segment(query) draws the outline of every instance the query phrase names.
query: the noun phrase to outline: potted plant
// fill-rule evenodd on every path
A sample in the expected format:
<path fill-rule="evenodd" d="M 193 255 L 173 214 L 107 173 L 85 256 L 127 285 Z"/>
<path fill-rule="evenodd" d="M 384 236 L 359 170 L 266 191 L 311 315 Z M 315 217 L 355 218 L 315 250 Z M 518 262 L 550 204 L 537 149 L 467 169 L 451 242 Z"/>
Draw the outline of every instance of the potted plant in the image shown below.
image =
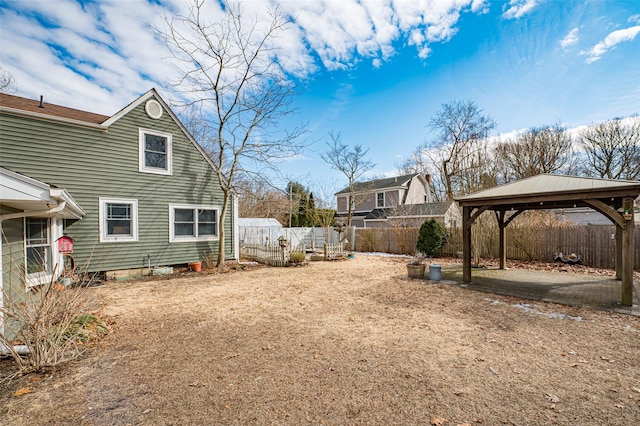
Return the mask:
<path fill-rule="evenodd" d="M 407 264 L 408 278 L 416 278 L 420 279 L 424 278 L 425 269 L 425 265 L 423 262 L 424 257 L 422 253 L 418 253 L 412 258 L 411 263 Z"/>

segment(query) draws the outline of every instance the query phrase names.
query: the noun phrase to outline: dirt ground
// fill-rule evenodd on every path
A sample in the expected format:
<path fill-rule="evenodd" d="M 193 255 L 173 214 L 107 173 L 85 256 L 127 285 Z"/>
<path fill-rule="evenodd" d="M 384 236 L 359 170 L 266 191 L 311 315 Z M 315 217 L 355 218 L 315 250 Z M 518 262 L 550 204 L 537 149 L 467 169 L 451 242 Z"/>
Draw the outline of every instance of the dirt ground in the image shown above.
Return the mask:
<path fill-rule="evenodd" d="M 640 318 L 631 316 L 475 292 L 453 285 L 406 279 L 406 259 L 356 254 L 355 259 L 288 268 L 258 268 L 221 274 L 191 274 L 169 279 L 111 282 L 92 289 L 103 305 L 101 317 L 110 323 L 110 333 L 89 349 L 83 358 L 45 374 L 23 376 L 0 386 L 0 425 L 238 425 L 255 424 L 486 425 L 512 424 L 517 425 L 640 425 Z M 6 372 L 10 361 L 3 360 L 0 367 Z"/>

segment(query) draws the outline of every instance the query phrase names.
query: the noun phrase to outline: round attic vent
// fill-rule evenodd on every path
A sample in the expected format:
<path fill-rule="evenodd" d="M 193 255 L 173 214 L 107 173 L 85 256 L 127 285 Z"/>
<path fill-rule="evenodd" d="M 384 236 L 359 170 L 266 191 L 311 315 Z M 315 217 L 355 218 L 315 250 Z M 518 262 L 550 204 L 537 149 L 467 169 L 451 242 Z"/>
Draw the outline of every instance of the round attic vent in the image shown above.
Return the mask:
<path fill-rule="evenodd" d="M 145 105 L 145 110 L 148 116 L 153 119 L 158 119 L 162 116 L 162 112 L 163 112 L 161 104 L 156 100 L 154 99 L 150 99 L 152 100 L 147 101 Z"/>

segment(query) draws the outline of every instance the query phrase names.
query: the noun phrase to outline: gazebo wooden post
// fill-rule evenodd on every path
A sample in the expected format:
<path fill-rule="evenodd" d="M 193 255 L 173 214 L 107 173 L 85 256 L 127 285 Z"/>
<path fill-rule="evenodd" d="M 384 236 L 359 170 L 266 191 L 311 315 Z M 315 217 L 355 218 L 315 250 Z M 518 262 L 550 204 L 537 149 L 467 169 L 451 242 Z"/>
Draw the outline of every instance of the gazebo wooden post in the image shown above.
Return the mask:
<path fill-rule="evenodd" d="M 621 304 L 627 306 L 631 306 L 633 299 L 633 274 L 635 249 L 634 240 L 634 211 L 633 207 L 634 201 L 632 198 L 624 198 L 622 207 L 624 212 L 630 212 L 630 217 L 624 221 L 626 221 L 625 227 L 622 231 L 622 299 Z"/>
<path fill-rule="evenodd" d="M 472 224 L 471 219 L 471 207 L 464 206 L 463 209 L 463 283 L 471 283 L 471 229 Z"/>
<path fill-rule="evenodd" d="M 506 226 L 505 221 L 505 210 L 500 210 L 498 216 L 497 214 L 499 229 L 499 269 L 504 270 L 506 261 L 506 239 L 505 230 Z"/>
<path fill-rule="evenodd" d="M 615 226 L 615 262 L 616 280 L 622 280 L 622 251 L 623 229 L 621 226 L 616 223 Z"/>

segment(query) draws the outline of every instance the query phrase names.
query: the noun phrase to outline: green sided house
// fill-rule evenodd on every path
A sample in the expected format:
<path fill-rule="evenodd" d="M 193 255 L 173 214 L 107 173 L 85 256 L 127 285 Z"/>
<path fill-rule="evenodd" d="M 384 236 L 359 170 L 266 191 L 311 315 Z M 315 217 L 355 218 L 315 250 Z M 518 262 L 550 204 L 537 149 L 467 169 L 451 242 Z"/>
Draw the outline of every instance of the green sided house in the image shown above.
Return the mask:
<path fill-rule="evenodd" d="M 147 272 L 149 267 L 185 264 L 217 254 L 219 239 L 218 223 L 223 196 L 214 165 L 157 92 L 152 89 L 111 117 L 0 93 L 0 229 L 2 233 L 0 288 L 0 307 L 10 298 L 16 298 L 58 278 L 70 259 L 61 252 L 71 250 L 76 267 L 88 272 L 135 270 Z M 232 199 L 225 230 L 225 257 L 236 260 L 238 252 L 236 200 Z M 0 334 L 6 331 L 0 316 Z"/>

